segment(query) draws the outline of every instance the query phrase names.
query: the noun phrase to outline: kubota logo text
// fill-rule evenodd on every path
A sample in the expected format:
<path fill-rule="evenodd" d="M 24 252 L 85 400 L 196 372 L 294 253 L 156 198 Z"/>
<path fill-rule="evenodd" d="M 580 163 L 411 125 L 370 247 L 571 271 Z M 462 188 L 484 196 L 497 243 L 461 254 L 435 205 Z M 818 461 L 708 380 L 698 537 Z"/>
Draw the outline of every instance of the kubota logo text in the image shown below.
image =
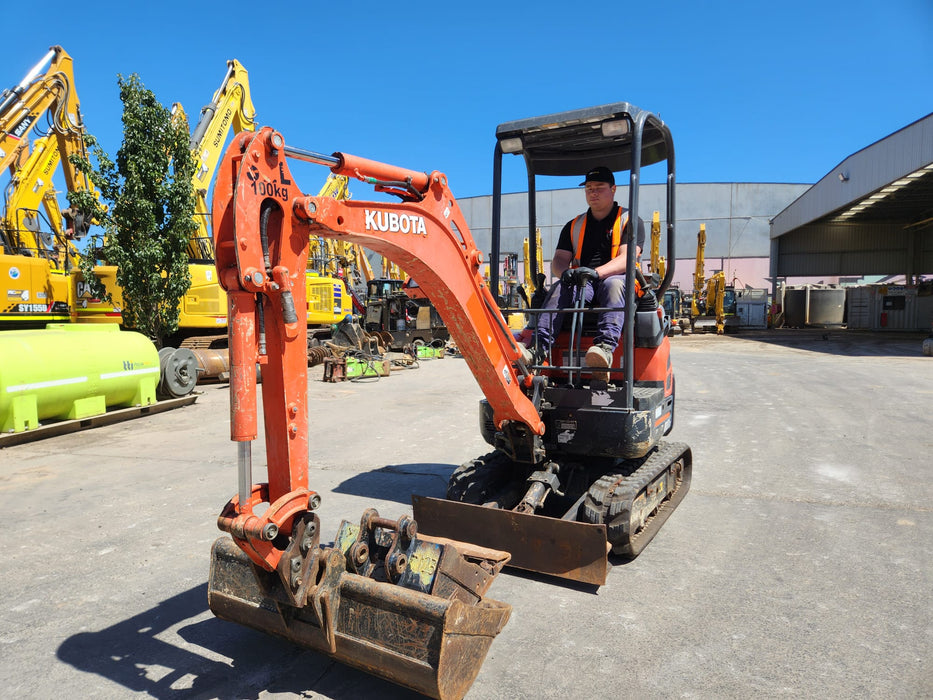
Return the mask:
<path fill-rule="evenodd" d="M 392 232 L 409 233 L 426 236 L 427 232 L 425 222 L 422 216 L 366 209 L 365 214 L 365 229 L 369 231 Z"/>

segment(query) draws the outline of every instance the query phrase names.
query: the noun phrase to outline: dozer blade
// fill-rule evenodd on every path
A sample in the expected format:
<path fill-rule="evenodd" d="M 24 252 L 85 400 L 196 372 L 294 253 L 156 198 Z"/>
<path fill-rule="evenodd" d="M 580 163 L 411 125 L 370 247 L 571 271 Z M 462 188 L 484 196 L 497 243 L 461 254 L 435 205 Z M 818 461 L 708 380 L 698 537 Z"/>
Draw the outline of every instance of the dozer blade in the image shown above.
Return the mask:
<path fill-rule="evenodd" d="M 398 584 L 350 572 L 340 546 L 323 549 L 324 562 L 308 595 L 308 605 L 297 607 L 289 602 L 277 574 L 259 569 L 230 537 L 221 537 L 213 545 L 208 594 L 209 607 L 217 617 L 272 634 L 331 657 L 340 662 L 434 698 L 462 699 L 476 677 L 491 643 L 509 619 L 511 605 L 481 597 L 509 554 L 485 550 L 436 538 L 419 536 L 414 548 L 409 549 Z"/>
<path fill-rule="evenodd" d="M 599 586 L 605 584 L 609 569 L 608 554 L 610 547 L 607 538 L 605 524 L 592 524 L 475 505 L 454 501 L 418 496 L 412 496 L 413 514 L 419 526 L 419 531 L 429 535 L 447 537 L 509 552 L 511 556 L 508 566 Z"/>

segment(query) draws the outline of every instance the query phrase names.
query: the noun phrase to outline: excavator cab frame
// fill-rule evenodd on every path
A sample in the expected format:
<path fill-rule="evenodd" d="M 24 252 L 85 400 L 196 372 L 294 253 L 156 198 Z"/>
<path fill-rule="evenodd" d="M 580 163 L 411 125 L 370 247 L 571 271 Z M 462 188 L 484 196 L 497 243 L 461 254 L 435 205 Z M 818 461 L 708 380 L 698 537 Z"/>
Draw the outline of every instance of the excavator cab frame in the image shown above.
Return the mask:
<path fill-rule="evenodd" d="M 415 497 L 415 514 L 425 531 L 440 534 L 458 532 L 467 540 L 511 551 L 511 566 L 596 585 L 604 584 L 608 573 L 607 550 L 633 558 L 647 545 L 688 490 L 692 471 L 692 453 L 687 445 L 661 441 L 674 427 L 674 379 L 669 356 L 668 321 L 659 302 L 673 280 L 675 255 L 675 168 L 673 140 L 669 128 L 657 115 L 623 102 L 503 123 L 497 127 L 493 171 L 491 261 L 500 260 L 502 229 L 502 164 L 506 153 L 523 157 L 528 181 L 528 228 L 530 275 L 538 275 L 537 176 L 583 177 L 593 167 L 604 166 L 615 172 L 627 171 L 629 222 L 638 221 L 641 167 L 662 163 L 666 165 L 667 269 L 653 289 L 639 273 L 633 222 L 624 231 L 629 271 L 625 283 L 626 304 L 622 337 L 605 381 L 583 365 L 587 319 L 604 310 L 579 307 L 561 312 L 571 316 L 547 357 L 529 368 L 536 376 L 527 383 L 528 393 L 546 425 L 542 435 L 530 435 L 499 424 L 488 400 L 480 401 L 480 430 L 495 452 L 463 464 L 451 477 L 446 501 Z M 491 265 L 490 287 L 498 289 L 498 265 Z M 533 319 L 542 310 L 528 309 Z"/>
<path fill-rule="evenodd" d="M 499 260 L 502 234 L 502 163 L 504 154 L 521 155 L 525 163 L 528 187 L 528 238 L 532 253 L 530 257 L 531 277 L 536 279 L 539 241 L 536 208 L 537 176 L 583 176 L 592 168 L 603 166 L 615 172 L 629 171 L 628 208 L 631 222 L 638 221 L 641 168 L 662 162 L 667 165 L 666 192 L 667 258 L 671 263 L 654 293 L 660 299 L 673 280 L 675 245 L 675 163 L 673 138 L 667 125 L 656 115 L 623 101 L 604 105 L 503 123 L 497 127 L 493 171 L 491 244 L 491 261 Z M 624 356 L 633 356 L 636 305 L 628 304 L 623 330 Z M 637 266 L 637 251 L 633 243 L 635 227 L 629 224 L 625 229 L 623 242 L 627 244 L 627 269 L 634 270 Z M 633 380 L 634 365 L 628 362 L 625 368 L 626 406 L 632 407 L 630 391 Z M 626 299 L 635 299 L 635 275 L 626 275 Z M 490 281 L 493 290 L 498 288 L 498 266 L 492 265 Z"/>

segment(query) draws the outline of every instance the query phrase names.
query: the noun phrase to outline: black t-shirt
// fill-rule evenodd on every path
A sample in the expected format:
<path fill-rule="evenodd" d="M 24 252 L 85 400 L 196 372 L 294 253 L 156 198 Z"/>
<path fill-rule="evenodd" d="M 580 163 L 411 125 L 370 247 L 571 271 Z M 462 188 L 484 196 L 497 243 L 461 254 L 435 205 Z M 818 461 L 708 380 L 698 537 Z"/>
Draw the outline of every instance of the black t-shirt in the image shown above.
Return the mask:
<path fill-rule="evenodd" d="M 594 268 L 606 263 L 611 259 L 612 230 L 619 210 L 619 204 L 615 202 L 610 214 L 604 219 L 598 222 L 593 216 L 591 210 L 587 209 L 587 218 L 583 240 L 580 263 L 582 266 Z M 575 255 L 575 251 L 571 238 L 572 219 L 566 223 L 561 232 L 556 249 L 568 251 Z M 639 217 L 636 235 L 636 245 L 644 251 L 645 233 L 645 227 L 644 220 Z M 625 230 L 621 236 L 620 245 L 625 245 Z"/>

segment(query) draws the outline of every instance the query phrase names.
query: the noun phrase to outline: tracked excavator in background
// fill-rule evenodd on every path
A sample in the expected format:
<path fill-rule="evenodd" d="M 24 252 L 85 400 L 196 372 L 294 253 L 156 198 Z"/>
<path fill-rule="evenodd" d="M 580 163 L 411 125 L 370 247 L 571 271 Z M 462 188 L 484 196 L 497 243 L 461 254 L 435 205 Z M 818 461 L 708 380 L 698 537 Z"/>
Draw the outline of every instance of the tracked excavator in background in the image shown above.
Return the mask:
<path fill-rule="evenodd" d="M 23 160 L 11 167 L 12 175 L 4 190 L 3 207 L 0 232 L 4 245 L 1 265 L 6 267 L 3 298 L 15 305 L 4 308 L 1 319 L 5 328 L 22 328 L 56 321 L 69 322 L 73 316 L 73 299 L 70 275 L 78 264 L 79 252 L 65 227 L 66 222 L 59 205 L 57 192 L 52 180 L 60 161 L 59 146 L 54 136 L 47 135 L 33 139 L 31 144 L 24 140 Z M 10 273 L 16 269 L 20 275 Z"/>
<path fill-rule="evenodd" d="M 324 325 L 336 322 L 352 310 L 347 305 L 346 292 L 353 311 L 360 313 L 365 312 L 365 292 L 369 281 L 374 279 L 373 272 L 364 251 L 358 246 L 347 242 L 318 237 L 311 240 L 308 271 L 308 295 L 315 297 L 309 304 L 309 323 Z M 317 196 L 345 199 L 350 197 L 348 176 L 329 174 Z M 328 279 L 334 288 L 332 297 L 320 294 L 312 294 L 312 290 L 327 284 Z M 334 279 L 342 281 L 342 288 L 332 284 Z M 321 332 L 320 337 L 328 335 Z"/>
<path fill-rule="evenodd" d="M 60 163 L 68 191 L 96 191 L 88 177 L 77 170 L 69 160 L 69 155 L 86 155 L 84 140 L 86 134 L 75 84 L 72 58 L 61 46 L 53 46 L 17 85 L 0 93 L 0 171 L 9 170 L 11 174 L 6 193 L 0 257 L 0 300 L 0 324 L 5 328 L 39 327 L 53 321 L 72 321 L 74 313 L 74 298 L 71 278 L 76 252 L 72 241 L 85 236 L 91 223 L 90 218 L 70 207 L 61 211 L 55 198 L 52 178 Z M 41 231 L 40 201 L 48 216 L 49 231 Z M 47 116 L 48 128 L 44 131 L 38 128 L 42 115 Z M 30 152 L 29 135 L 39 132 Z"/>
<path fill-rule="evenodd" d="M 655 291 L 628 276 L 624 334 L 608 381 L 593 378 L 581 362 L 589 338 L 582 305 L 544 363 L 527 365 L 483 276 L 483 260 L 443 172 L 422 173 L 339 152 L 327 155 L 287 144 L 281 132 L 267 127 L 237 136 L 226 151 L 214 192 L 213 209 L 218 275 L 228 294 L 231 355 L 231 438 L 238 443 L 239 492 L 223 509 L 218 525 L 231 536 L 217 539 L 212 555 L 208 605 L 217 616 L 281 636 L 434 697 L 459 697 L 472 684 L 489 644 L 508 616 L 507 606 L 481 598 L 492 578 L 504 564 L 599 586 L 607 581 L 609 551 L 635 557 L 683 498 L 689 486 L 693 458 L 688 445 L 663 441 L 674 422 L 674 382 L 663 312 L 656 301 L 670 283 L 674 264 Z M 306 387 L 300 271 L 305 267 L 309 238 L 317 235 L 350 241 L 391 259 L 415 279 L 436 306 L 485 395 L 480 407 L 481 432 L 495 450 L 460 467 L 452 475 L 445 499 L 413 496 L 414 518 L 390 522 L 368 512 L 357 527 L 345 521 L 331 546 L 318 542 L 318 495 L 308 489 Z M 629 208 L 637 214 L 641 164 L 667 162 L 668 259 L 674 261 L 674 151 L 670 130 L 658 117 L 624 102 L 499 125 L 493 197 L 493 261 L 498 259 L 502 153 L 522 154 L 531 174 L 582 175 L 597 164 L 630 172 Z M 307 161 L 358 179 L 399 198 L 399 202 L 339 200 L 306 195 L 297 189 L 289 160 Z M 261 365 L 268 483 L 252 483 L 250 443 L 256 438 L 256 364 Z M 451 546 L 453 569 L 445 569 L 447 554 L 423 555 L 418 542 Z M 631 228 L 626 228 L 629 269 L 637 269 Z M 436 588 L 441 580 L 466 585 L 451 596 Z M 445 673 L 461 682 L 442 687 Z M 529 237 L 535 240 L 533 211 Z"/>
<path fill-rule="evenodd" d="M 705 278 L 705 259 L 706 229 L 705 224 L 701 224 L 697 236 L 697 247 L 696 266 L 694 276 L 694 286 L 690 311 L 690 323 L 693 332 L 699 333 L 714 332 L 719 335 L 737 327 L 735 287 L 726 283 L 725 273 L 720 270 L 713 273 L 709 278 Z"/>
<path fill-rule="evenodd" d="M 670 323 L 669 334 L 673 336 L 691 332 L 691 315 L 681 290 L 676 284 L 671 284 L 659 298 Z M 651 242 L 650 273 L 657 276 L 658 281 L 666 276 L 667 262 L 665 257 L 661 255 L 661 234 L 660 211 L 655 211 L 652 216 L 651 233 Z"/>

